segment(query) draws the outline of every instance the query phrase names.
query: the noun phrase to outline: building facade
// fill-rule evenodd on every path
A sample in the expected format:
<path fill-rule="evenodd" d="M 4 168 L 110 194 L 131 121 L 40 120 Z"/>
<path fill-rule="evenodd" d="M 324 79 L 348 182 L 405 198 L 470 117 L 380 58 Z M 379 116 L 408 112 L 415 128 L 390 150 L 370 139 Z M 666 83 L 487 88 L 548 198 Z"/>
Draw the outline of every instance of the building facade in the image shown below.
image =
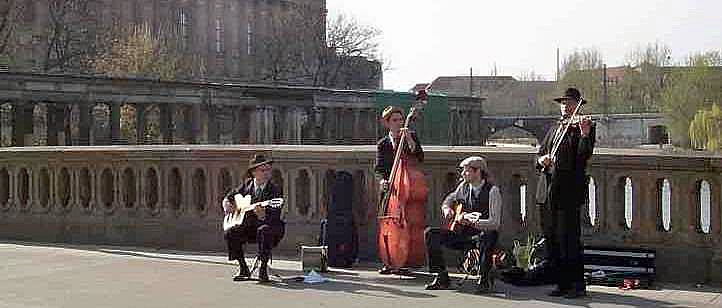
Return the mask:
<path fill-rule="evenodd" d="M 361 81 L 345 78 L 337 84 L 312 84 L 317 78 L 307 71 L 309 67 L 317 67 L 319 53 L 332 57 L 334 52 L 328 53 L 326 46 L 326 0 L 17 0 L 17 25 L 14 29 L 17 36 L 17 46 L 12 50 L 10 70 L 32 70 L 37 72 L 84 73 L 81 62 L 102 47 L 97 42 L 109 33 L 117 33 L 125 27 L 133 25 L 146 25 L 154 34 L 171 32 L 178 41 L 182 54 L 191 56 L 203 66 L 200 79 L 284 83 L 347 88 L 380 88 L 380 64 L 366 60 L 360 71 L 377 68 L 378 74 Z M 298 56 L 309 54 L 316 56 L 302 59 Z M 72 54 L 78 54 L 77 58 L 70 58 Z M 61 46 L 60 41 L 69 41 Z M 286 74 L 281 77 L 279 70 Z"/>

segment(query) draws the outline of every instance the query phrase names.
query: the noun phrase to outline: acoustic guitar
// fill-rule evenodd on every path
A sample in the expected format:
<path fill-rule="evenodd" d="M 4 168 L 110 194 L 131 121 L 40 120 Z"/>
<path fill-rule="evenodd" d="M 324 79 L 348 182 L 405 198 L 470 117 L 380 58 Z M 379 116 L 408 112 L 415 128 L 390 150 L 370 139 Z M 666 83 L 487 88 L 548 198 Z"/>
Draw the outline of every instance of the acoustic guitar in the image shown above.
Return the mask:
<path fill-rule="evenodd" d="M 276 198 L 251 204 L 251 194 L 244 196 L 240 194 L 236 194 L 234 197 L 235 208 L 229 213 L 225 215 L 223 222 L 223 230 L 226 231 L 234 227 L 242 224 L 246 213 L 253 210 L 257 207 L 268 208 L 281 208 L 284 202 L 284 198 Z"/>
<path fill-rule="evenodd" d="M 460 222 L 465 215 L 470 215 L 465 218 L 474 221 L 478 220 L 480 215 L 478 212 L 464 212 L 464 201 L 458 200 L 453 203 L 450 207 L 453 213 L 453 215 L 445 225 L 447 231 L 460 231 L 456 229 L 462 224 Z"/>
<path fill-rule="evenodd" d="M 450 207 L 453 213 L 453 215 L 447 224 L 445 225 L 449 231 L 455 231 L 457 224 L 458 221 L 460 221 L 464 213 L 463 210 L 463 202 L 455 201 Z"/>

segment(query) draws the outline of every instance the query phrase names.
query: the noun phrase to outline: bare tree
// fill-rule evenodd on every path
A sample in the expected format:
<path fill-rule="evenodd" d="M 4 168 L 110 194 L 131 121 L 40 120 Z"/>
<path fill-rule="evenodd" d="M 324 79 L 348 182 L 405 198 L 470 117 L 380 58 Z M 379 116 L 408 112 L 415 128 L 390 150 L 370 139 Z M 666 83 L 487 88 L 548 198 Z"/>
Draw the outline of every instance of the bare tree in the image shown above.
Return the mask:
<path fill-rule="evenodd" d="M 587 100 L 593 102 L 599 102 L 603 99 L 602 70 L 604 61 L 600 52 L 597 49 L 591 48 L 575 51 L 564 58 L 561 69 L 562 77 L 559 84 L 560 88 L 571 87 L 575 87 L 579 89 Z M 595 110 L 601 104 L 591 104 L 584 108 L 590 111 L 589 109 Z"/>
<path fill-rule="evenodd" d="M 328 48 L 332 51 L 334 56 L 329 64 L 322 69 L 321 79 L 324 84 L 337 84 L 344 81 L 349 75 L 356 71 L 362 71 L 368 63 L 367 60 L 379 62 L 378 44 L 378 39 L 381 34 L 380 30 L 373 27 L 361 24 L 356 20 L 342 14 L 339 15 L 329 23 L 327 31 L 327 42 Z M 379 65 L 368 74 L 380 74 L 381 66 Z"/>
<path fill-rule="evenodd" d="M 107 29 L 103 29 L 92 5 L 92 0 L 48 0 L 49 23 L 47 29 L 47 47 L 42 65 L 43 70 L 67 72 L 72 71 L 81 71 L 87 68 L 87 59 L 94 57 L 98 49 L 98 33 L 107 33 Z"/>
<path fill-rule="evenodd" d="M 280 16 L 276 16 L 271 20 L 269 30 L 258 38 L 260 45 L 257 50 L 257 55 L 262 68 L 259 78 L 263 81 L 300 83 L 317 86 L 339 87 L 344 88 L 363 85 L 365 80 L 378 80 L 382 71 L 382 62 L 378 50 L 378 39 L 381 33 L 375 28 L 361 24 L 354 19 L 341 15 L 327 22 L 325 12 L 313 6 L 301 5 L 293 5 L 289 11 Z"/>
<path fill-rule="evenodd" d="M 183 43 L 178 28 L 170 25 L 162 26 L 157 32 L 153 33 L 147 24 L 130 26 L 118 31 L 108 38 L 107 48 L 99 52 L 98 56 L 90 60 L 93 70 L 97 73 L 118 77 L 146 77 L 170 80 L 197 77 L 201 76 L 204 72 L 205 65 L 199 56 L 189 55 L 183 52 Z"/>
<path fill-rule="evenodd" d="M 13 0 L 5 0 L 0 3 L 0 56 L 6 58 L 13 53 L 17 43 L 16 39 L 17 31 L 20 25 L 20 14 L 23 10 L 24 2 Z"/>

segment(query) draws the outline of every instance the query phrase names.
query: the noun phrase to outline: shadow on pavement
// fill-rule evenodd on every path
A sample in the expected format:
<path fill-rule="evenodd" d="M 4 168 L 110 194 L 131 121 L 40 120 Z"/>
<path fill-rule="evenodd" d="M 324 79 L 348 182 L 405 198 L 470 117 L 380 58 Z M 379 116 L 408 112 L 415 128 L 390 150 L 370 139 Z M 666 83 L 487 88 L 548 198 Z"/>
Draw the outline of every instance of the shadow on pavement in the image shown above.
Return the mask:
<path fill-rule="evenodd" d="M 333 269 L 322 275 L 330 281 L 318 284 L 303 283 L 301 271 L 284 269 L 271 264 L 271 273 L 281 277 L 271 279 L 275 281 L 266 285 L 270 287 L 289 290 L 314 290 L 345 293 L 382 298 L 406 297 L 413 298 L 433 298 L 439 296 L 433 293 L 440 291 L 426 291 L 422 287 L 434 277 L 430 274 L 418 271 L 402 276 L 397 275 L 381 276 L 375 273 L 373 266 L 361 264 L 353 269 Z M 685 304 L 681 298 L 669 297 L 677 302 L 645 298 L 643 293 L 634 294 L 634 290 L 620 294 L 611 289 L 609 293 L 592 290 L 587 291 L 588 296 L 576 299 L 568 299 L 547 296 L 554 286 L 520 287 L 497 281 L 494 292 L 478 295 L 480 299 L 485 297 L 513 301 L 532 301 L 588 307 L 602 305 L 623 305 L 633 307 L 695 307 L 693 303 Z M 12 241 L 0 241 L 0 243 L 31 247 L 49 247 L 80 250 L 116 255 L 153 259 L 200 263 L 226 266 L 231 269 L 237 265 L 225 260 L 225 254 L 219 253 L 169 251 L 148 248 L 99 246 L 88 246 L 68 244 L 16 242 Z M 663 285 L 652 290 L 639 290 L 649 292 L 682 291 L 707 292 L 718 295 L 718 290 L 711 288 L 686 288 L 682 286 Z M 455 292 L 462 294 L 475 294 L 474 279 L 470 280 L 458 287 L 459 277 L 453 277 Z M 277 257 L 277 261 L 291 261 L 298 262 L 297 258 Z M 230 269 L 228 278 L 230 283 L 232 274 Z M 254 282 L 234 282 L 240 284 Z"/>

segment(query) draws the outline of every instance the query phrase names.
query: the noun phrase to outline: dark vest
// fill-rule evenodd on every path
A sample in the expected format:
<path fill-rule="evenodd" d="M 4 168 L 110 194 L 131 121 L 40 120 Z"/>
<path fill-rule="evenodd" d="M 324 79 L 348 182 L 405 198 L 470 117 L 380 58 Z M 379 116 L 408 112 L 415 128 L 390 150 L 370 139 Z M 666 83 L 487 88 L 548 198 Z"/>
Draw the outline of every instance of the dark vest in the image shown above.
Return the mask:
<path fill-rule="evenodd" d="M 463 202 L 464 212 L 479 212 L 481 215 L 481 219 L 489 219 L 489 194 L 493 185 L 486 181 L 482 186 L 478 195 L 478 197 L 474 196 L 469 186 L 465 185 L 456 191 L 456 200 Z M 459 231 L 464 234 L 475 234 L 479 232 L 469 226 L 463 226 L 462 230 Z"/>
<path fill-rule="evenodd" d="M 477 198 L 468 188 L 466 193 L 471 193 L 471 211 L 481 213 L 481 219 L 489 219 L 489 194 L 492 186 L 489 182 L 485 182 L 482 186 L 479 194 Z"/>

